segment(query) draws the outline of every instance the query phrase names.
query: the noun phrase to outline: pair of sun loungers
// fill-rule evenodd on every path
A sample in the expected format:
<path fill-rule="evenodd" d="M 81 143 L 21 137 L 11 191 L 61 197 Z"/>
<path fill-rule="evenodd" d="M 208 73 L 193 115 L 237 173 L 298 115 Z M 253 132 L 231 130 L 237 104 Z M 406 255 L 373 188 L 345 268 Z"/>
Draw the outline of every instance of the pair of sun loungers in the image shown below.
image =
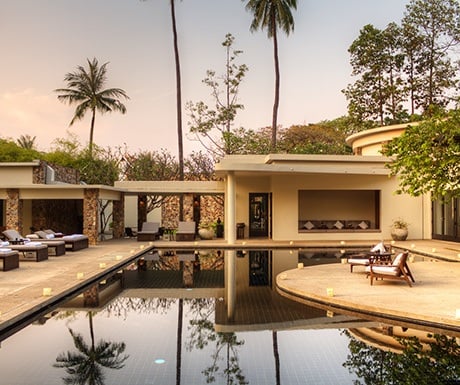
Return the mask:
<path fill-rule="evenodd" d="M 159 239 L 160 233 L 160 224 L 157 222 L 144 222 L 141 230 L 137 234 L 137 241 L 154 241 Z M 176 233 L 176 241 L 193 241 L 195 238 L 195 221 L 180 221 Z"/>
<path fill-rule="evenodd" d="M 415 280 L 411 272 L 407 263 L 408 253 L 407 251 L 399 253 L 392 261 L 391 258 L 391 254 L 383 244 L 378 244 L 375 248 L 371 249 L 371 254 L 367 256 L 361 256 L 353 258 L 348 258 L 348 262 L 350 265 L 350 271 L 352 272 L 354 266 L 365 266 L 367 275 L 370 279 L 370 284 L 373 285 L 374 280 L 385 279 L 397 280 L 406 282 L 411 287 Z"/>
<path fill-rule="evenodd" d="M 48 256 L 60 256 L 65 254 L 66 250 L 70 250 L 75 251 L 83 248 L 88 247 L 88 238 L 83 235 L 59 236 L 59 234 L 51 234 L 51 230 L 46 231 L 40 231 L 25 237 L 15 230 L 10 229 L 2 232 L 7 241 L 0 244 L 0 248 L 15 251 L 19 253 L 19 260 L 28 261 L 35 261 L 37 262 L 48 259 Z M 2 263 L 6 264 L 4 258 Z"/>

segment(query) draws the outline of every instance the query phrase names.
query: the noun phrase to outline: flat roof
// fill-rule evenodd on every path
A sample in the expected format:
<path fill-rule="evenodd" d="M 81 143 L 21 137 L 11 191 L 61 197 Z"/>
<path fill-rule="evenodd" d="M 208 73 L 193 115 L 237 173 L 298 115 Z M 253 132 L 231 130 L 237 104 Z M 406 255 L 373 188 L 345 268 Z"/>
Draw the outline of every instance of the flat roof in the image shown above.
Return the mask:
<path fill-rule="evenodd" d="M 386 166 L 393 158 L 381 156 L 332 155 L 274 154 L 268 155 L 247 155 L 243 156 L 239 155 L 228 155 L 222 158 L 215 166 L 216 174 L 222 176 L 230 172 L 245 174 L 266 173 L 273 173 L 324 174 L 352 174 L 375 175 L 389 175 L 390 171 Z"/>

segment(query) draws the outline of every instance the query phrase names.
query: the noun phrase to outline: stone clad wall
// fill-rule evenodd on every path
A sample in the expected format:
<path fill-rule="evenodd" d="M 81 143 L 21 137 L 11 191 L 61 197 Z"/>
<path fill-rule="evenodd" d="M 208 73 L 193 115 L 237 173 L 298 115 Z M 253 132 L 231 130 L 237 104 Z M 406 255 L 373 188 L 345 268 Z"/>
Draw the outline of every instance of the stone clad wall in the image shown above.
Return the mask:
<path fill-rule="evenodd" d="M 79 171 L 72 168 L 62 166 L 54 164 L 50 164 L 44 161 L 40 161 L 40 165 L 33 168 L 33 184 L 46 184 L 47 164 L 54 170 L 54 181 L 59 182 L 73 184 L 80 184 L 80 176 Z"/>
<path fill-rule="evenodd" d="M 23 216 L 23 202 L 19 198 L 19 189 L 7 189 L 6 212 L 6 229 L 12 229 L 16 230 L 22 234 L 23 226 L 22 220 Z"/>
<path fill-rule="evenodd" d="M 214 222 L 220 218 L 221 222 L 224 222 L 224 211 L 223 196 L 199 195 L 200 222 Z M 165 198 L 162 207 L 162 226 L 169 228 L 177 228 L 179 217 L 179 196 L 171 196 Z M 194 194 L 185 194 L 184 197 L 184 216 L 183 214 L 184 221 L 194 221 Z"/>
<path fill-rule="evenodd" d="M 99 226 L 98 222 L 99 218 L 99 205 L 98 207 L 99 189 L 89 189 L 85 189 L 84 195 L 83 210 L 83 233 L 88 236 L 90 245 L 96 245 L 98 238 L 98 230 Z"/>

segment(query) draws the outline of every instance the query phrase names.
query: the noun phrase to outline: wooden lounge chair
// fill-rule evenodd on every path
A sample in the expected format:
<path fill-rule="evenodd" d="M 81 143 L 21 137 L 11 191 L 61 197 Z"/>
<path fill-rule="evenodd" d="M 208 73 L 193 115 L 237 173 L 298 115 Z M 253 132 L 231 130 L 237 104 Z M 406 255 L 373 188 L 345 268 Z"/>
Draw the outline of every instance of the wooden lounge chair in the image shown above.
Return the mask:
<path fill-rule="evenodd" d="M 158 239 L 160 234 L 159 231 L 160 224 L 157 222 L 144 222 L 142 225 L 142 229 L 137 234 L 137 241 L 154 241 Z"/>
<path fill-rule="evenodd" d="M 63 240 L 46 239 L 46 237 L 43 239 L 39 239 L 40 237 L 35 234 L 31 234 L 25 237 L 24 237 L 16 230 L 12 229 L 9 229 L 2 232 L 6 238 L 10 243 L 14 242 L 26 245 L 28 242 L 33 241 L 38 242 L 47 246 L 48 248 L 47 256 L 60 256 L 65 254 L 65 244 Z"/>
<path fill-rule="evenodd" d="M 178 225 L 178 229 L 176 233 L 176 241 L 192 241 L 196 238 L 195 237 L 196 226 L 194 221 L 184 221 L 186 222 L 181 221 Z"/>
<path fill-rule="evenodd" d="M 391 265 L 375 264 L 371 262 L 366 271 L 368 272 L 370 279 L 370 284 L 373 285 L 374 277 L 377 281 L 378 278 L 384 279 L 389 279 L 405 281 L 411 288 L 412 286 L 411 281 L 415 282 L 412 274 L 407 264 L 408 252 L 404 252 L 397 255 Z"/>

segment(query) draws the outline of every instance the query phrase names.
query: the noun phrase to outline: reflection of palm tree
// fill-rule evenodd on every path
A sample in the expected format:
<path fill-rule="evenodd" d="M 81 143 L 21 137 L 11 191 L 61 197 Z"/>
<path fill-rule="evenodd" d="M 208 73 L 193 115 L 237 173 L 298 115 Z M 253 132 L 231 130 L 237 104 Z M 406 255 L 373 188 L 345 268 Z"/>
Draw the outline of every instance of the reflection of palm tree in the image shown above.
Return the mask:
<path fill-rule="evenodd" d="M 103 385 L 105 376 L 102 368 L 118 369 L 122 368 L 126 359 L 130 356 L 122 355 L 125 349 L 125 343 L 116 343 L 100 340 L 97 345 L 95 343 L 92 317 L 92 312 L 88 312 L 89 320 L 91 340 L 91 344 L 89 347 L 85 342 L 81 334 L 74 333 L 73 329 L 68 329 L 74 341 L 74 344 L 78 352 L 69 352 L 59 354 L 53 366 L 59 368 L 65 368 L 68 375 L 62 379 L 64 384 L 89 385 Z"/>

